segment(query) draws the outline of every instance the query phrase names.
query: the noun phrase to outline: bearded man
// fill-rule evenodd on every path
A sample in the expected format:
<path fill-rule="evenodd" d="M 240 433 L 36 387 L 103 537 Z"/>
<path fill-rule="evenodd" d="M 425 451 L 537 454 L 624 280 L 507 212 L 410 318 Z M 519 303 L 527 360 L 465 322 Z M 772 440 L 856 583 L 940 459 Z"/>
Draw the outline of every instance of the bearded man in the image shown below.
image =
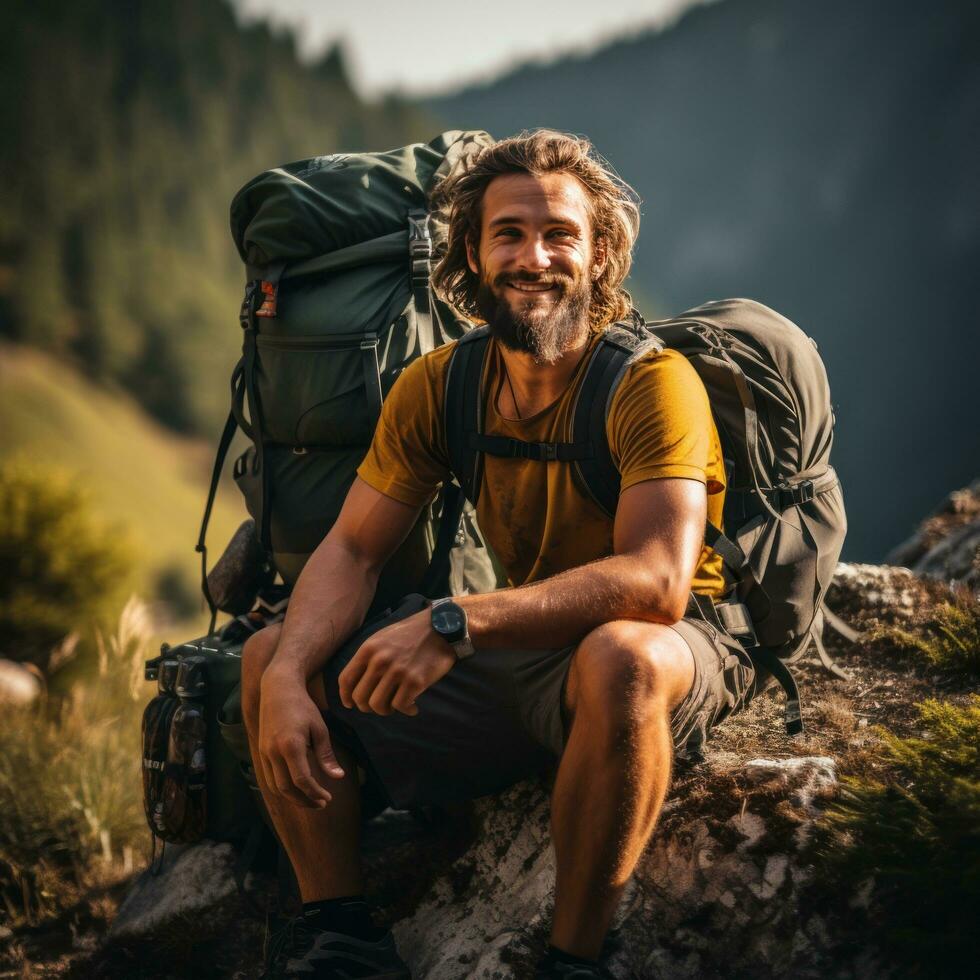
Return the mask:
<path fill-rule="evenodd" d="M 551 942 L 536 976 L 583 980 L 608 975 L 598 961 L 620 896 L 652 833 L 668 787 L 673 753 L 703 739 L 710 727 L 743 704 L 755 681 L 751 662 L 736 643 L 699 618 L 685 618 L 692 592 L 717 599 L 727 591 L 719 558 L 703 543 L 706 518 L 721 526 L 725 468 L 705 389 L 687 359 L 673 351 L 652 352 L 630 365 L 610 405 L 606 436 L 623 488 L 612 521 L 576 485 L 568 462 L 486 456 L 477 510 L 480 526 L 508 577 L 510 588 L 425 606 L 410 603 L 349 639 L 361 626 L 383 566 L 451 473 L 444 422 L 446 378 L 454 347 L 451 343 L 414 362 L 396 382 L 340 516 L 301 574 L 282 627 L 270 627 L 249 640 L 244 653 L 243 702 L 259 786 L 298 880 L 305 911 L 285 973 L 305 977 L 409 977 L 389 934 L 374 926 L 364 899 L 358 852 L 360 764 L 393 801 L 412 804 L 487 794 L 556 764 L 550 818 L 557 868 Z M 541 130 L 486 147 L 440 192 L 449 215 L 448 250 L 434 273 L 434 285 L 461 313 L 487 323 L 491 335 L 483 381 L 483 432 L 534 443 L 566 439 L 583 370 L 604 329 L 631 311 L 623 285 L 640 219 L 635 197 L 582 139 Z"/>

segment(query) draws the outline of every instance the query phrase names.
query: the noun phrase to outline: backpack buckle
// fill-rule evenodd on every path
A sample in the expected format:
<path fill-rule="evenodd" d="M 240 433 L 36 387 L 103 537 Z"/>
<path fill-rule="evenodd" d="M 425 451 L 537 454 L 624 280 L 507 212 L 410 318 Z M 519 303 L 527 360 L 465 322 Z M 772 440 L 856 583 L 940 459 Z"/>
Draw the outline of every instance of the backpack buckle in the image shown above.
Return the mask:
<path fill-rule="evenodd" d="M 781 512 L 791 506 L 798 506 L 814 499 L 815 494 L 813 480 L 805 480 L 795 484 L 782 483 L 775 488 L 776 505 Z"/>
<path fill-rule="evenodd" d="M 427 256 L 431 254 L 431 238 L 428 227 L 429 221 L 429 214 L 427 210 L 419 209 L 408 212 L 409 236 L 410 252 L 414 255 L 419 252 L 424 252 Z"/>

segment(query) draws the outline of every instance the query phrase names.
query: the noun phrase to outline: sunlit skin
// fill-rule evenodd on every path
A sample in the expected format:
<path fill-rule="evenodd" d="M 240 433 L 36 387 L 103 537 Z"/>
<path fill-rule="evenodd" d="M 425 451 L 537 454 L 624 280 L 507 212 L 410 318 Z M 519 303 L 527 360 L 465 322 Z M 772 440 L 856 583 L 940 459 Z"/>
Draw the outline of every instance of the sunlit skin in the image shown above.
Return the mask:
<path fill-rule="evenodd" d="M 671 762 L 670 711 L 689 693 L 694 677 L 693 657 L 685 642 L 668 625 L 682 618 L 703 539 L 707 497 L 702 483 L 682 479 L 657 479 L 634 485 L 622 493 L 614 522 L 614 555 L 521 588 L 461 597 L 477 657 L 481 648 L 553 648 L 574 645 L 564 705 L 571 720 L 552 795 L 552 830 L 557 870 L 552 944 L 576 955 L 597 957 L 620 896 L 652 832 L 668 786 Z M 364 889 L 358 856 L 359 792 L 350 759 L 335 754 L 319 708 L 324 702 L 319 672 L 337 647 L 363 621 L 382 567 L 415 523 L 419 510 L 387 497 L 356 478 L 337 522 L 308 562 L 294 590 L 284 625 L 265 629 L 245 644 L 243 672 L 243 707 L 259 786 L 307 901 L 357 893 Z M 470 244 L 470 262 L 506 301 L 545 318 L 562 296 L 549 277 L 575 282 L 602 269 L 602 246 L 593 244 L 585 190 L 571 175 L 496 177 L 485 194 L 480 241 Z M 377 632 L 365 642 L 339 677 L 342 703 L 366 712 L 417 714 L 416 698 L 455 666 L 453 650 L 431 630 L 428 610 Z M 586 319 L 555 363 L 541 363 L 519 350 L 503 352 L 517 400 L 502 392 L 501 412 L 510 416 L 533 414 L 563 393 L 588 338 Z M 547 288 L 528 289 L 523 281 L 543 283 Z"/>

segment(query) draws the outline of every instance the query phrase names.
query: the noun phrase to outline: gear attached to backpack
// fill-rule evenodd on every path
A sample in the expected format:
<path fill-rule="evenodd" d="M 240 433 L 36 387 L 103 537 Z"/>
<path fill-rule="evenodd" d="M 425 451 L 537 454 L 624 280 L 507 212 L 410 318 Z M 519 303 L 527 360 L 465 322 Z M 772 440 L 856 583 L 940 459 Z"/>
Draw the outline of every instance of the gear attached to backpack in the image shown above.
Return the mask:
<path fill-rule="evenodd" d="M 786 664 L 800 657 L 814 637 L 824 664 L 830 663 L 818 634 L 825 620 L 835 622 L 820 605 L 836 566 L 847 527 L 840 485 L 829 459 L 834 422 L 826 373 L 814 342 L 789 321 L 756 301 L 737 299 L 709 303 L 671 319 L 645 323 L 640 316 L 608 327 L 591 354 L 574 409 L 571 443 L 530 443 L 483 432 L 483 366 L 490 338 L 486 328 L 472 331 L 456 343 L 447 377 L 445 420 L 451 469 L 468 499 L 475 505 L 480 492 L 484 455 L 570 463 L 577 486 L 609 516 L 615 516 L 621 480 L 609 449 L 605 425 L 612 397 L 630 365 L 646 355 L 670 348 L 684 354 L 698 373 L 708 393 L 730 475 L 722 529 L 706 524 L 705 541 L 722 559 L 732 590 L 730 598 L 720 604 L 695 596 L 693 608 L 741 642 L 753 659 L 779 682 L 786 694 L 786 730 L 793 735 L 803 731 L 798 685 Z"/>

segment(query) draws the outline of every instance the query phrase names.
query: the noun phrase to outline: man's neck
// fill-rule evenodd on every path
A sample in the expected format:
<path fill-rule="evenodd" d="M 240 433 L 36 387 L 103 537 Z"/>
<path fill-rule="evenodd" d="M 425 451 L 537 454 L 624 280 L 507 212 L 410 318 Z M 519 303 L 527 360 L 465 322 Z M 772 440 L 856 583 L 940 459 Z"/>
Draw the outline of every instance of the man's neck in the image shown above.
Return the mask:
<path fill-rule="evenodd" d="M 585 326 L 577 339 L 553 364 L 538 363 L 530 353 L 511 350 L 498 343 L 498 347 L 506 369 L 509 384 L 504 384 L 500 391 L 498 410 L 504 417 L 512 419 L 528 418 L 547 408 L 564 393 L 593 336 Z"/>

